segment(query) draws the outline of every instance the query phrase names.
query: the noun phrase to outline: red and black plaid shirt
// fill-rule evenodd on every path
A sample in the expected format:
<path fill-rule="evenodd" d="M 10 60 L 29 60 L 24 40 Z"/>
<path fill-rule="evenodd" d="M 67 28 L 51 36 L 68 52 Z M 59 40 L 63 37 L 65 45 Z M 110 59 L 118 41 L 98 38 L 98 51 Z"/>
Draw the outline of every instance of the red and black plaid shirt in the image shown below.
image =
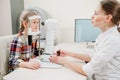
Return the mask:
<path fill-rule="evenodd" d="M 14 39 L 11 44 L 10 52 L 9 63 L 9 72 L 13 71 L 14 69 L 18 67 L 19 63 L 23 61 L 29 61 L 30 58 L 32 58 L 30 57 L 35 55 L 31 54 L 31 50 L 29 45 L 28 47 L 28 41 L 27 36 L 26 38 L 24 34 L 19 34 L 21 35 L 17 35 Z M 32 43 L 32 48 L 35 47 L 35 43 Z"/>

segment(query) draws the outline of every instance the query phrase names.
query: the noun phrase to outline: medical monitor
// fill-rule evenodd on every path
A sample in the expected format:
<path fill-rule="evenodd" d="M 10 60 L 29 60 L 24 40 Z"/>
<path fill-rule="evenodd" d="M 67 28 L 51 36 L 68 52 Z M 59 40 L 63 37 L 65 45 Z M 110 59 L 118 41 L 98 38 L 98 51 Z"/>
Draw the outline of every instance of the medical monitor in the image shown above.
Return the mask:
<path fill-rule="evenodd" d="M 93 26 L 91 20 L 92 19 L 75 19 L 75 33 L 74 37 L 75 35 L 74 40 L 76 42 L 86 42 L 95 41 L 96 39 L 100 33 L 101 32 L 99 28 Z"/>

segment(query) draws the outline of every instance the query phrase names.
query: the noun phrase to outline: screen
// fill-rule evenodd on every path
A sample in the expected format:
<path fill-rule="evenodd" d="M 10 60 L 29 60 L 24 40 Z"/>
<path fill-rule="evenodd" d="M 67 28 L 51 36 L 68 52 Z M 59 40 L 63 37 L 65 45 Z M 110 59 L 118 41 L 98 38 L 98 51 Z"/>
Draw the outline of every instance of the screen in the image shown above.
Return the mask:
<path fill-rule="evenodd" d="M 100 33 L 101 32 L 99 28 L 93 26 L 91 20 L 92 19 L 75 19 L 75 37 L 74 38 L 75 42 L 84 42 L 95 41 L 98 36 Z"/>

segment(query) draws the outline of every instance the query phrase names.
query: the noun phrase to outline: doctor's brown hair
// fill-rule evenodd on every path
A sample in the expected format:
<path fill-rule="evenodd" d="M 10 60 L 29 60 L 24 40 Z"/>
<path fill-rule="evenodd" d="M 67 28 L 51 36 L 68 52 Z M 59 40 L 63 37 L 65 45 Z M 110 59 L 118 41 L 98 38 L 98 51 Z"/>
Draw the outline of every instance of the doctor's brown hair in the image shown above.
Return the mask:
<path fill-rule="evenodd" d="M 102 0 L 100 3 L 101 6 L 104 11 L 108 16 L 109 14 L 113 16 L 111 17 L 113 17 L 111 21 L 112 21 L 112 23 L 118 26 L 118 30 L 120 33 L 120 2 L 119 2 L 116 0 Z"/>

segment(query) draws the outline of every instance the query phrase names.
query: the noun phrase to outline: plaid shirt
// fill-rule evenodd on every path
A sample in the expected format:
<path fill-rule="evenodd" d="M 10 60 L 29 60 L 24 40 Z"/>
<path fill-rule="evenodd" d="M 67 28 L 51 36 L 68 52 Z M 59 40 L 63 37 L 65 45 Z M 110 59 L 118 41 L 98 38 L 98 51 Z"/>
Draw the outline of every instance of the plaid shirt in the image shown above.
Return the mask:
<path fill-rule="evenodd" d="M 25 61 L 25 62 L 28 61 L 30 61 L 28 60 L 34 56 L 34 55 L 30 53 L 33 53 L 29 50 L 31 50 L 30 46 L 28 46 L 28 40 L 25 36 L 24 34 L 19 34 L 21 35 L 16 36 L 12 42 L 11 45 L 10 51 L 9 64 L 9 72 L 13 71 L 14 69 L 18 68 L 19 63 Z M 32 44 L 32 49 L 34 47 L 35 49 L 36 44 L 35 46 L 35 42 L 33 43 Z"/>

